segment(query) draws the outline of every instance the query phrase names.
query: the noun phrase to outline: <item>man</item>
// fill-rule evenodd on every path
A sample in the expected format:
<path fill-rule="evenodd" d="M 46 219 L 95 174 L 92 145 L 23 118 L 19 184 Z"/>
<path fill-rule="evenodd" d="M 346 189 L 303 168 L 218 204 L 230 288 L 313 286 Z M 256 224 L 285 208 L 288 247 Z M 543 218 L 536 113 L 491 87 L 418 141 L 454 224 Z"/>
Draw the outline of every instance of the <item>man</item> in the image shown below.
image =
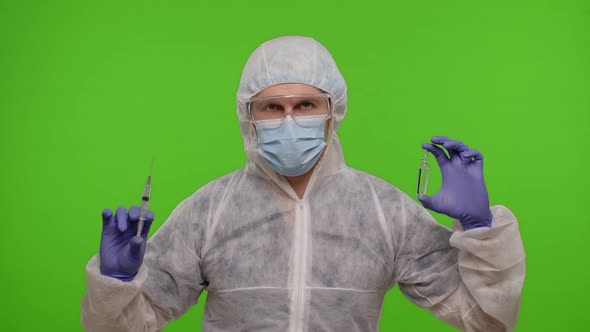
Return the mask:
<path fill-rule="evenodd" d="M 516 219 L 503 205 L 490 208 L 482 173 L 482 155 L 459 142 L 443 137 L 435 137 L 423 147 L 435 155 L 443 174 L 442 191 L 431 197 L 419 196 L 424 206 L 458 219 L 453 231 L 435 222 L 428 212 L 399 190 L 384 181 L 346 166 L 336 132 L 346 112 L 347 99 L 345 82 L 329 52 L 314 39 L 302 37 L 282 37 L 266 42 L 254 51 L 244 68 L 237 96 L 238 115 L 248 160 L 246 167 L 209 183 L 179 204 L 161 228 L 146 242 L 151 216 L 141 236 L 135 236 L 139 209 L 118 208 L 115 217 L 109 209 L 104 211 L 100 255 L 93 257 L 87 267 L 88 291 L 82 302 L 82 323 L 88 331 L 155 331 L 181 315 L 195 303 L 203 290 L 208 292 L 202 331 L 377 331 L 384 294 L 396 284 L 409 300 L 452 325 L 467 331 L 503 331 L 512 329 L 516 321 L 525 269 L 525 257 Z"/>

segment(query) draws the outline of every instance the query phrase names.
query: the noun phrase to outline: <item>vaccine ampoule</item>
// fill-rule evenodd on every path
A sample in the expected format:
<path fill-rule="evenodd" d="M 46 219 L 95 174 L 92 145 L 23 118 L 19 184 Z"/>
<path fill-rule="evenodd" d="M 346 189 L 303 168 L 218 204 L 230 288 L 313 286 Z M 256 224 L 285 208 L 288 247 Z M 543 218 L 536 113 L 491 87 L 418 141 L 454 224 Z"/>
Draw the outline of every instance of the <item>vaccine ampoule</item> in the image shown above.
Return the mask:
<path fill-rule="evenodd" d="M 428 163 L 428 151 L 424 150 L 424 154 L 421 161 L 419 168 L 418 176 L 417 191 L 417 195 L 427 195 L 427 191 L 429 172 L 430 169 Z"/>

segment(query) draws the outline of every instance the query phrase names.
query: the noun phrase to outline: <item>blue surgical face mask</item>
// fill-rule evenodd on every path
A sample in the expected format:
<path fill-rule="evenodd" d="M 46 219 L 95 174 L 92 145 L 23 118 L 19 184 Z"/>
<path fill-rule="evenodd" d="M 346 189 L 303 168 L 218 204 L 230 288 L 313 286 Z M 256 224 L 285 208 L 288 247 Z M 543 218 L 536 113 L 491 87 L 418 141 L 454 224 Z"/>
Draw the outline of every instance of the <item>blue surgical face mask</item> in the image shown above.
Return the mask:
<path fill-rule="evenodd" d="M 269 120 L 255 122 L 259 145 L 258 152 L 272 167 L 276 171 L 285 176 L 296 176 L 301 175 L 309 171 L 318 160 L 325 145 L 324 138 L 325 116 L 303 116 L 297 118 L 297 123 L 289 114 L 279 126 L 268 126 Z"/>

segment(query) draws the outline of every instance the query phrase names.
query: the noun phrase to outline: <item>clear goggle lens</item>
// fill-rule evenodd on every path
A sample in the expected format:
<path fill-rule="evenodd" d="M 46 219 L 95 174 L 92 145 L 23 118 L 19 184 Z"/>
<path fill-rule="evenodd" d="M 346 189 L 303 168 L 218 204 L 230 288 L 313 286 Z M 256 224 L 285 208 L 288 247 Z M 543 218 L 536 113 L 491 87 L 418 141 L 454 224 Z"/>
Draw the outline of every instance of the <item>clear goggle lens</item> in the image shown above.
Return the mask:
<path fill-rule="evenodd" d="M 330 95 L 325 93 L 320 94 L 295 95 L 260 97 L 252 97 L 248 103 L 248 110 L 252 121 L 256 123 L 262 121 L 269 124 L 273 123 L 281 125 L 285 120 L 285 116 L 290 115 L 299 125 L 312 125 L 317 124 L 318 119 L 323 117 L 323 122 L 330 117 L 331 107 Z M 280 122 L 271 122 L 266 120 L 280 120 Z M 306 120 L 310 116 L 314 117 Z"/>

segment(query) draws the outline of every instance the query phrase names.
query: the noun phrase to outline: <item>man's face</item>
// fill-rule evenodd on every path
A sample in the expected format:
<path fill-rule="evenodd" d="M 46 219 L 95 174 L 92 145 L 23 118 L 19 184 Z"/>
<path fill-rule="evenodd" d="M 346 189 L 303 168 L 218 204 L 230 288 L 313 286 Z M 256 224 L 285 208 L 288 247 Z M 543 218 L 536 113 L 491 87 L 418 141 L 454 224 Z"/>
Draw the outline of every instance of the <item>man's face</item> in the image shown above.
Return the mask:
<path fill-rule="evenodd" d="M 269 87 L 259 92 L 255 97 L 269 97 L 274 96 L 297 95 L 302 95 L 307 94 L 311 95 L 318 94 L 324 92 L 312 86 L 304 84 L 296 83 L 283 83 L 285 84 L 280 84 Z M 327 141 L 328 137 L 328 132 L 331 119 L 328 119 L 324 130 L 324 141 Z"/>

